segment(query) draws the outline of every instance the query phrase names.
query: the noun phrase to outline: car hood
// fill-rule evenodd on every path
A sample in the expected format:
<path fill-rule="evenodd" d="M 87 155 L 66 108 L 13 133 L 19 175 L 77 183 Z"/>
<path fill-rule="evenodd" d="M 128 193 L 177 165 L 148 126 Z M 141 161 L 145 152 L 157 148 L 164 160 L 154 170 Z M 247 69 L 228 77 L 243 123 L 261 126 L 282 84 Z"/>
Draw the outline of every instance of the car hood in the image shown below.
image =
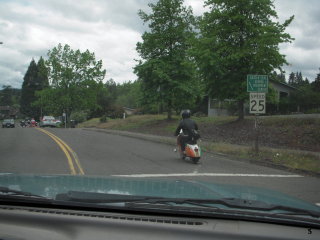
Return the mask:
<path fill-rule="evenodd" d="M 249 200 L 262 201 L 269 204 L 279 205 L 313 211 L 320 211 L 320 207 L 293 197 L 286 195 L 282 193 L 267 189 L 240 185 L 221 184 L 210 182 L 162 179 L 131 178 L 115 177 L 101 177 L 73 175 L 28 175 L 6 174 L 0 174 L 0 186 L 16 190 L 28 192 L 50 198 L 54 198 L 58 194 L 73 191 L 104 193 L 128 195 L 173 198 L 213 199 L 234 198 Z"/>

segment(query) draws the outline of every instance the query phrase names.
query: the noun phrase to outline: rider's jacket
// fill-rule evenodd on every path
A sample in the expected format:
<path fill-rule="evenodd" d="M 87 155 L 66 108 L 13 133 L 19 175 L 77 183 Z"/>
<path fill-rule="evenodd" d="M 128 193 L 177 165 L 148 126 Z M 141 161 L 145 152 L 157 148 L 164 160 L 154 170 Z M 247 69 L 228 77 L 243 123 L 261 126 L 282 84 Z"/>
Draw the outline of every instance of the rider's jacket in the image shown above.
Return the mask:
<path fill-rule="evenodd" d="M 175 136 L 178 136 L 180 132 L 181 128 L 182 130 L 184 135 L 191 136 L 190 130 L 191 131 L 193 129 L 198 130 L 198 126 L 197 126 L 196 122 L 189 118 L 188 118 L 181 120 L 178 127 L 177 128 L 175 132 Z"/>

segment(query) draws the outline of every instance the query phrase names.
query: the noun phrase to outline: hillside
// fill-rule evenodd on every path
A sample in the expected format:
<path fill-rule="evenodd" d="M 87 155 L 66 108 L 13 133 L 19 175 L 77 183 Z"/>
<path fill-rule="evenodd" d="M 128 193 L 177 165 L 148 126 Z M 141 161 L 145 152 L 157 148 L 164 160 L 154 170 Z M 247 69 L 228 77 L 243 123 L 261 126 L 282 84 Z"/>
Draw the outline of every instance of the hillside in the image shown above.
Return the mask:
<path fill-rule="evenodd" d="M 266 147 L 313 151 L 320 152 L 320 118 L 278 117 L 261 117 L 259 120 L 259 141 L 260 145 Z M 219 117 L 211 118 L 207 117 L 197 118 L 192 118 L 198 123 L 203 141 L 219 142 L 235 144 L 239 145 L 252 146 L 255 138 L 254 121 L 254 117 L 248 117 L 243 121 L 236 121 L 236 117 Z M 98 119 L 93 119 L 78 126 L 81 127 L 94 127 L 108 129 L 121 130 L 165 136 L 172 136 L 180 118 L 176 117 L 170 121 L 163 115 L 140 115 L 130 117 L 126 119 L 109 120 L 105 123 L 100 123 Z"/>

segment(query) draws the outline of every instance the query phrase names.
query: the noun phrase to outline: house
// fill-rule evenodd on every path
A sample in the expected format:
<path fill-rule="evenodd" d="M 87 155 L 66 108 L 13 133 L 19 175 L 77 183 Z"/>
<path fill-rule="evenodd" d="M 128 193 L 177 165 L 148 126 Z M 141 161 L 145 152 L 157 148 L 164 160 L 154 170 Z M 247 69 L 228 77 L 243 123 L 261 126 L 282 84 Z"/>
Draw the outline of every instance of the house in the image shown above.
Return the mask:
<path fill-rule="evenodd" d="M 123 107 L 123 109 L 126 115 L 132 115 L 136 114 L 137 110 L 136 109 L 132 109 L 127 107 Z"/>
<path fill-rule="evenodd" d="M 232 99 L 226 99 L 222 101 L 220 101 L 220 100 L 210 97 L 208 99 L 208 116 L 223 116 L 234 115 L 236 110 L 237 110 L 237 101 Z M 269 85 L 273 87 L 273 88 L 277 93 L 277 97 L 279 101 L 282 98 L 289 97 L 292 92 L 297 91 L 297 88 L 291 86 L 285 83 L 279 82 L 273 80 L 269 80 Z M 245 104 L 245 108 L 248 108 L 247 104 Z"/>
<path fill-rule="evenodd" d="M 298 89 L 285 83 L 279 82 L 273 80 L 269 80 L 269 84 L 274 88 L 277 93 L 278 100 L 282 99 L 281 98 L 290 96 L 290 94 Z"/>

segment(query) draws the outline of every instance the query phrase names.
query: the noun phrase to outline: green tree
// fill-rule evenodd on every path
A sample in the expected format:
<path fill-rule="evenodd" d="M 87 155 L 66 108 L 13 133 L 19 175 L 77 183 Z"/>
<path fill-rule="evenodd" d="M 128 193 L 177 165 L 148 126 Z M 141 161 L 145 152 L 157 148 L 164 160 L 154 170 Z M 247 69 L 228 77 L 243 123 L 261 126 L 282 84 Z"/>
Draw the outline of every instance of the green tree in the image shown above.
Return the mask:
<path fill-rule="evenodd" d="M 197 93 L 197 85 L 195 81 L 195 67 L 188 54 L 188 50 L 190 47 L 190 40 L 194 35 L 192 25 L 194 21 L 191 8 L 186 8 L 183 4 L 183 0 L 160 0 L 155 4 L 148 4 L 151 9 L 150 15 L 140 10 L 139 15 L 144 23 L 148 23 L 149 31 L 142 35 L 143 42 L 137 43 L 137 51 L 142 59 L 135 68 L 135 72 L 141 82 L 142 101 L 145 106 L 158 104 L 164 105 L 168 113 L 168 120 L 172 115 L 172 110 L 176 108 L 179 104 L 188 107 L 186 104 L 192 104 L 195 100 Z"/>
<path fill-rule="evenodd" d="M 41 56 L 37 64 L 35 62 L 33 58 L 24 77 L 24 81 L 22 87 L 21 99 L 20 103 L 21 107 L 21 112 L 26 115 L 38 119 L 42 113 L 41 112 L 41 106 L 37 106 L 33 104 L 37 99 L 36 92 L 48 87 L 48 72 L 44 61 Z"/>
<path fill-rule="evenodd" d="M 288 83 L 288 84 L 292 86 L 296 86 L 297 81 L 295 73 L 291 72 L 289 76 Z"/>
<path fill-rule="evenodd" d="M 118 94 L 116 102 L 117 105 L 130 108 L 139 108 L 140 106 L 140 102 L 141 94 L 140 90 L 141 86 L 141 82 L 139 81 L 133 81 L 135 82 L 128 81 L 130 82 L 126 82 L 120 85 L 118 85 Z"/>
<path fill-rule="evenodd" d="M 320 94 L 320 72 L 317 74 L 317 76 L 313 82 L 311 84 L 313 90 Z M 320 68 L 318 69 L 320 70 Z"/>
<path fill-rule="evenodd" d="M 282 65 L 287 63 L 284 55 L 279 53 L 279 44 L 292 41 L 291 36 L 285 32 L 286 27 L 292 22 L 293 16 L 291 17 L 282 24 L 276 21 L 277 15 L 271 0 L 255 1 L 257 0 L 206 0 L 205 5 L 209 10 L 199 19 L 199 29 L 200 27 L 199 39 L 195 45 L 195 56 L 197 60 L 200 71 L 207 85 L 208 93 L 213 97 L 221 99 L 229 98 L 238 100 L 238 110 L 239 120 L 243 119 L 243 106 L 244 102 L 248 97 L 246 90 L 246 78 L 247 74 L 264 74 L 268 75 L 273 71 L 281 68 Z"/>
<path fill-rule="evenodd" d="M 285 75 L 282 71 L 279 75 L 276 71 L 273 71 L 269 76 L 269 80 L 272 80 L 283 83 L 286 83 L 286 80 Z"/>
<path fill-rule="evenodd" d="M 38 113 L 36 110 L 37 108 L 32 106 L 31 104 L 36 100 L 35 92 L 38 85 L 37 78 L 37 74 L 38 70 L 36 62 L 35 62 L 33 58 L 30 63 L 26 73 L 24 77 L 24 80 L 22 85 L 21 100 L 20 104 L 21 108 L 20 111 L 25 115 L 31 117 L 39 117 Z"/>
<path fill-rule="evenodd" d="M 72 111 L 89 110 L 93 110 L 98 108 L 97 99 L 97 94 L 104 78 L 106 71 L 102 69 L 102 61 L 96 61 L 95 54 L 88 51 L 72 50 L 69 45 L 59 45 L 48 51 L 48 59 L 45 63 L 48 70 L 49 83 L 50 87 L 37 93 L 39 98 L 35 105 L 42 105 L 46 111 L 51 113 L 60 114 L 64 111 L 69 117 Z"/>
<path fill-rule="evenodd" d="M 4 85 L 3 84 L 2 89 L 0 92 L 0 106 L 12 106 L 13 104 L 13 100 L 12 96 L 13 88 L 12 89 L 11 85 Z"/>

